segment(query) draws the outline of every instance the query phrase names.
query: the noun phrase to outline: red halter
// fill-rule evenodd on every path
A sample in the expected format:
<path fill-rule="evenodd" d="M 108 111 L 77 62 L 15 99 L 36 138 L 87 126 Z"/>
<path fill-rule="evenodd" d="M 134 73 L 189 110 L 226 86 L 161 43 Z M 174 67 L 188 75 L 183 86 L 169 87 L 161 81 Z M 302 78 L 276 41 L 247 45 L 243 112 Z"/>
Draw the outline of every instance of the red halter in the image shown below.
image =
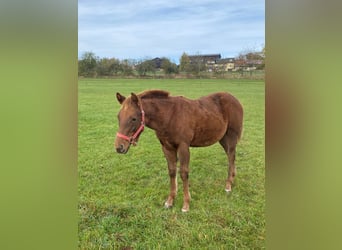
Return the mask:
<path fill-rule="evenodd" d="M 132 143 L 134 147 L 137 144 L 140 134 L 143 132 L 145 124 L 145 113 L 141 106 L 141 112 L 142 116 L 141 120 L 141 124 L 134 134 L 130 137 L 126 136 L 126 135 L 119 133 L 117 133 L 117 137 L 121 138 L 128 141 L 131 145 Z"/>

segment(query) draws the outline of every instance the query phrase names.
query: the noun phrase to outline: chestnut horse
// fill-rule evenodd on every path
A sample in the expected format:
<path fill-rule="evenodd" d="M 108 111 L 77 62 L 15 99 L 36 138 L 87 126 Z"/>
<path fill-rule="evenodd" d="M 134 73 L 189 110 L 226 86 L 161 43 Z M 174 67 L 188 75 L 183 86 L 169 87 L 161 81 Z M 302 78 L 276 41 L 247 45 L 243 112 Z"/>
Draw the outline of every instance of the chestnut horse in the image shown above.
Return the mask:
<path fill-rule="evenodd" d="M 241 104 L 235 97 L 228 93 L 222 92 L 215 93 L 195 100 L 191 100 L 181 96 L 170 96 L 168 92 L 160 90 L 151 90 L 137 94 L 131 93 L 131 96 L 127 98 L 119 93 L 115 94 L 121 106 L 118 116 L 119 124 L 119 130 L 115 142 L 115 147 L 117 152 L 123 154 L 127 153 L 131 144 L 136 145 L 140 135 L 143 131 L 145 125 L 154 130 L 162 146 L 163 151 L 168 164 L 168 168 L 170 180 L 170 193 L 165 203 L 166 208 L 172 207 L 177 191 L 177 182 L 176 178 L 177 170 L 177 159 L 179 159 L 180 165 L 180 175 L 183 182 L 183 190 L 184 194 L 182 212 L 188 212 L 190 199 L 188 176 L 189 172 L 189 162 L 190 158 L 189 147 L 202 147 L 211 145 L 219 141 L 228 156 L 228 176 L 226 183 L 225 190 L 230 193 L 236 172 L 235 167 L 235 159 L 236 145 L 241 136 L 243 119 L 243 109 Z"/>

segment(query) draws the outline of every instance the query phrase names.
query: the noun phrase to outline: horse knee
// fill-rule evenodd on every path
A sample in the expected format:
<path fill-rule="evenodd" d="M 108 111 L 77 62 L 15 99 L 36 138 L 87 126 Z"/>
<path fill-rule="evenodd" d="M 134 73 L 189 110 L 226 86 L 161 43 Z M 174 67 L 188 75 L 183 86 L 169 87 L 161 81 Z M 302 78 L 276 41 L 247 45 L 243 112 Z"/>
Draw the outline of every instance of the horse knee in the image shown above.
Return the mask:
<path fill-rule="evenodd" d="M 173 170 L 169 169 L 169 177 L 171 178 L 175 178 L 177 173 L 177 170 L 175 169 L 171 169 Z"/>
<path fill-rule="evenodd" d="M 187 171 L 183 171 L 185 170 L 181 171 L 180 176 L 181 174 L 181 179 L 184 181 L 188 180 L 189 176 L 189 172 Z"/>

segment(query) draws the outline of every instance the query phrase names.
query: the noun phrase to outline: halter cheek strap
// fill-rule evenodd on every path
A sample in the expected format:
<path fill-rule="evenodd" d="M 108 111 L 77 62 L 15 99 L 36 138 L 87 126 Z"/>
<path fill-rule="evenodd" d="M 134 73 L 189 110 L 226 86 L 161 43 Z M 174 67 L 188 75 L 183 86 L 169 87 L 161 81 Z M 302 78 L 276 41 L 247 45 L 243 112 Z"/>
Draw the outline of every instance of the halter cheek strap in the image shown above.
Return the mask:
<path fill-rule="evenodd" d="M 143 132 L 145 124 L 145 113 L 143 109 L 141 107 L 141 115 L 142 113 L 141 123 L 139 127 L 131 137 L 125 135 L 120 133 L 117 133 L 117 137 L 121 138 L 127 141 L 134 146 L 136 146 L 137 143 L 140 135 Z"/>

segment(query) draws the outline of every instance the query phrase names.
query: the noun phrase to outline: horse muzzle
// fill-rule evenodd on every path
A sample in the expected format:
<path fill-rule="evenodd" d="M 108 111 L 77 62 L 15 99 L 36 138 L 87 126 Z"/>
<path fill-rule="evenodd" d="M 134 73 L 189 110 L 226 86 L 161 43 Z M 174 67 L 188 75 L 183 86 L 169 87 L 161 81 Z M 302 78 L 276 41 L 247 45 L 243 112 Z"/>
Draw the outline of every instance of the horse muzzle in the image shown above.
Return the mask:
<path fill-rule="evenodd" d="M 128 148 L 126 149 L 123 144 L 121 144 L 117 147 L 116 148 L 117 153 L 124 154 L 126 154 L 128 152 Z"/>
<path fill-rule="evenodd" d="M 117 137 L 116 138 L 114 143 L 114 147 L 117 153 L 122 154 L 126 154 L 128 151 L 130 147 L 130 143 L 128 141 L 121 139 L 123 138 Z"/>

